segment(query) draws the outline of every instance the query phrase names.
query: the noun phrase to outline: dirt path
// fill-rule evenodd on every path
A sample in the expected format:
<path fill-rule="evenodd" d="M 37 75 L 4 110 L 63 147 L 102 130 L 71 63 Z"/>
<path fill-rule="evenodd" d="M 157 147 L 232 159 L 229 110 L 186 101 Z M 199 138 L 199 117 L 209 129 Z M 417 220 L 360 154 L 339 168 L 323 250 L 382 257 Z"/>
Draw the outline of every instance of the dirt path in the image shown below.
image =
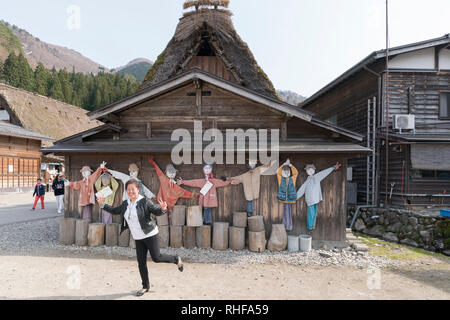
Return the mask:
<path fill-rule="evenodd" d="M 394 269 L 382 269 L 377 271 L 347 267 L 299 267 L 281 264 L 239 266 L 215 264 L 186 264 L 184 273 L 180 273 L 174 265 L 149 263 L 150 280 L 152 284 L 152 292 L 142 299 L 180 299 L 184 300 L 223 299 L 282 299 L 420 299 L 450 299 L 450 267 L 448 263 L 435 263 L 421 267 Z M 140 279 L 136 260 L 124 258 L 111 260 L 86 254 L 80 254 L 64 257 L 39 256 L 37 251 L 34 256 L 0 256 L 0 272 L 3 280 L 0 289 L 0 299 L 138 299 L 132 296 L 133 291 L 140 288 Z"/>

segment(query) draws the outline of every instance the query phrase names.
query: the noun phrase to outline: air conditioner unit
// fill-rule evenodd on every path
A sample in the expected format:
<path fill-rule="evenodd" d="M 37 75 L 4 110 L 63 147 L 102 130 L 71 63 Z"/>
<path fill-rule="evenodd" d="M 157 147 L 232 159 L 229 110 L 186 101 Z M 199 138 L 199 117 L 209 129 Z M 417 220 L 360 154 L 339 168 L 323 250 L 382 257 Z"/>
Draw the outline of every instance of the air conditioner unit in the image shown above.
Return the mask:
<path fill-rule="evenodd" d="M 395 115 L 394 118 L 394 129 L 398 130 L 401 132 L 403 130 L 415 130 L 415 115 L 414 115 L 408 114 L 410 115 Z"/>

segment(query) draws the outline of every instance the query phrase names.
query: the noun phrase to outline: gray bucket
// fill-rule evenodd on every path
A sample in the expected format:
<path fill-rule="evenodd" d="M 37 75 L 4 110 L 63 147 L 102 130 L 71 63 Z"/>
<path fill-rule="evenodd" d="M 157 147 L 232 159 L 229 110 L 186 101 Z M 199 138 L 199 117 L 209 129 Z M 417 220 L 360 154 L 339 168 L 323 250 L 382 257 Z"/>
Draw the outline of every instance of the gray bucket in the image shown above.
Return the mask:
<path fill-rule="evenodd" d="M 312 245 L 312 237 L 309 235 L 300 235 L 300 251 L 303 252 L 307 252 L 311 251 Z"/>
<path fill-rule="evenodd" d="M 299 250 L 299 237 L 297 236 L 288 236 L 288 251 L 291 252 L 298 252 Z"/>

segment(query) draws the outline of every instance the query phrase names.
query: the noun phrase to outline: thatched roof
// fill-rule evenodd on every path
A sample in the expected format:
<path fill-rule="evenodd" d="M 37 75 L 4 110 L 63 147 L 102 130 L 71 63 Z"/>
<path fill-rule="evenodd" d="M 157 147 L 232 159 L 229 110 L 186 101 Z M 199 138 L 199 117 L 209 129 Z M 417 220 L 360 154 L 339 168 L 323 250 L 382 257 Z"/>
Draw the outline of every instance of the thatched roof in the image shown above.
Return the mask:
<path fill-rule="evenodd" d="M 238 35 L 231 19 L 231 12 L 223 9 L 211 9 L 201 8 L 195 11 L 186 12 L 179 22 L 174 36 L 148 72 L 142 84 L 141 89 L 157 84 L 185 71 L 190 61 L 197 55 L 202 43 L 206 38 L 215 55 L 221 59 L 236 79 L 239 84 L 258 93 L 279 99 L 273 84 L 258 64 L 248 46 Z"/>
<path fill-rule="evenodd" d="M 104 124 L 95 120 L 90 120 L 87 115 L 87 111 L 81 108 L 17 88 L 12 87 L 4 84 L 0 84 L 0 105 L 10 113 L 12 124 L 20 126 L 24 128 L 41 134 L 57 140 Z M 53 145 L 51 141 L 47 140 L 42 142 L 44 147 Z"/>

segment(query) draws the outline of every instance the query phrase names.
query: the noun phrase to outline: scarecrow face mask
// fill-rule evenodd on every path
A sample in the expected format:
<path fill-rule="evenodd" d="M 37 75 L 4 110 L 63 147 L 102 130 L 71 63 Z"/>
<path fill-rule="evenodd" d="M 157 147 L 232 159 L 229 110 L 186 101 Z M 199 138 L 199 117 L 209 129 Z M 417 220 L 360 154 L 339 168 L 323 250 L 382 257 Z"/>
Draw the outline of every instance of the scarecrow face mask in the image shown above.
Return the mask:
<path fill-rule="evenodd" d="M 105 186 L 109 186 L 111 184 L 111 180 L 109 176 L 105 176 L 105 175 L 101 177 L 102 185 Z"/>
<path fill-rule="evenodd" d="M 291 172 L 289 168 L 285 168 L 285 166 L 282 170 L 282 177 L 287 178 L 291 176 Z"/>
<path fill-rule="evenodd" d="M 83 171 L 82 174 L 83 178 L 88 178 L 91 174 L 91 172 L 89 171 Z"/>
<path fill-rule="evenodd" d="M 212 171 L 212 167 L 209 165 L 205 165 L 207 166 L 204 166 L 203 170 L 205 175 L 209 175 Z"/>
<path fill-rule="evenodd" d="M 253 160 L 249 160 L 249 168 L 252 170 L 256 167 L 257 163 L 257 161 Z"/>
<path fill-rule="evenodd" d="M 314 166 L 313 165 L 310 165 L 306 166 L 305 170 L 308 176 L 313 176 L 315 174 L 315 170 L 316 171 Z"/>
<path fill-rule="evenodd" d="M 130 172 L 130 177 L 134 179 L 136 179 L 138 175 L 138 171 L 132 170 Z"/>

